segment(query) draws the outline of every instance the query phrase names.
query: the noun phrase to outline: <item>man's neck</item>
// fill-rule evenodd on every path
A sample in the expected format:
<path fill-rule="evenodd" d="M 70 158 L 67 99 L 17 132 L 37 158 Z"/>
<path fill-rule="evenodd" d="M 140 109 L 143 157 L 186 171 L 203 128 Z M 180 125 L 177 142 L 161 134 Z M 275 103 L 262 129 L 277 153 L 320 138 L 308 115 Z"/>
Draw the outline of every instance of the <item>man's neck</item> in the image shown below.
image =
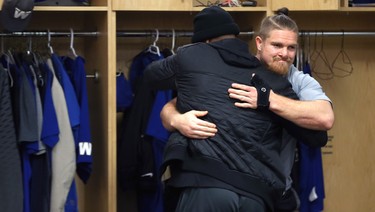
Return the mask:
<path fill-rule="evenodd" d="M 259 53 L 258 52 L 255 56 L 257 57 L 259 61 L 261 61 Z"/>

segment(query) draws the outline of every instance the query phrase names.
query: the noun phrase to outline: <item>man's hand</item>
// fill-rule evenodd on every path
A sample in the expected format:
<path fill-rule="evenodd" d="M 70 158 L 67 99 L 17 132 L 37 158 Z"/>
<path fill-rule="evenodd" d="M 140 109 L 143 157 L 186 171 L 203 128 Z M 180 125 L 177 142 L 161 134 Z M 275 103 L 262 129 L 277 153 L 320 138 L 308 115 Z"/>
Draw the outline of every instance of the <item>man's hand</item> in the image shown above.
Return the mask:
<path fill-rule="evenodd" d="M 175 115 L 175 116 L 171 122 L 172 127 L 176 129 L 182 134 L 187 137 L 197 139 L 205 139 L 209 137 L 213 137 L 216 133 L 217 132 L 216 125 L 212 123 L 202 120 L 198 117 L 202 117 L 206 115 L 207 115 L 208 111 L 199 111 L 193 110 L 183 114 Z"/>
<path fill-rule="evenodd" d="M 231 98 L 236 99 L 240 101 L 241 102 L 234 102 L 237 107 L 245 108 L 249 108 L 256 109 L 257 107 L 257 101 L 258 95 L 257 90 L 255 87 L 242 84 L 234 83 L 233 83 L 231 88 L 228 89 L 230 99 Z"/>
<path fill-rule="evenodd" d="M 174 99 L 167 103 L 163 108 L 160 115 L 161 115 L 162 123 L 165 128 L 170 131 L 178 130 L 182 134 L 187 137 L 195 139 L 205 139 L 213 136 L 217 133 L 217 129 L 215 124 L 199 119 L 207 114 L 207 111 L 198 111 L 194 110 L 181 114 L 177 111 L 176 106 L 176 97 Z"/>

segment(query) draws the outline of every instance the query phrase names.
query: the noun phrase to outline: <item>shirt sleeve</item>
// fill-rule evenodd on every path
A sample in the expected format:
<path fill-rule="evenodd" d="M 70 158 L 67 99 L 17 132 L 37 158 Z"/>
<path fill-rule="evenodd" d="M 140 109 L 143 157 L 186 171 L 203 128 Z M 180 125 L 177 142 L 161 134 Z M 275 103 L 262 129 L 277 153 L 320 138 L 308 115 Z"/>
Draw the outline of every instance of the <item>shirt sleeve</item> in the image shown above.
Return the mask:
<path fill-rule="evenodd" d="M 150 84 L 149 85 L 154 89 L 164 90 L 167 89 L 175 89 L 176 87 L 175 78 L 176 80 L 176 73 L 178 70 L 177 55 L 173 55 L 164 59 L 156 61 L 147 66 L 144 73 L 144 78 L 145 82 Z"/>
<path fill-rule="evenodd" d="M 293 90 L 295 91 L 300 100 L 325 100 L 331 102 L 331 101 L 326 95 L 318 81 L 317 81 L 312 77 L 308 74 L 305 74 L 297 69 L 294 65 L 292 65 L 289 71 L 288 79 L 292 85 Z"/>

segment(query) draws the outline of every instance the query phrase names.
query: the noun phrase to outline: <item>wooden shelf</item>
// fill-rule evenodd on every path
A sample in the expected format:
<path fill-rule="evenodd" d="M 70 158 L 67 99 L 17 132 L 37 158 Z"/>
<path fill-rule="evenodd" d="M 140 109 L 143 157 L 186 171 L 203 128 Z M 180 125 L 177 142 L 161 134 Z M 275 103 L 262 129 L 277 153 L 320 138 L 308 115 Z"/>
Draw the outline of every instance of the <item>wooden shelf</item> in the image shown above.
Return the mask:
<path fill-rule="evenodd" d="M 340 4 L 339 0 L 329 0 L 331 1 L 323 0 L 303 0 L 305 1 L 297 0 L 272 0 L 271 9 L 274 11 L 278 10 L 279 8 L 286 7 L 290 10 L 293 11 L 331 11 L 338 10 L 340 5 Z"/>
<path fill-rule="evenodd" d="M 339 9 L 340 11 L 349 12 L 375 12 L 375 7 L 340 7 Z"/>
<path fill-rule="evenodd" d="M 112 4 L 113 10 L 118 11 L 190 11 L 192 7 L 192 1 L 190 0 L 166 0 L 160 1 L 140 0 L 115 0 Z"/>

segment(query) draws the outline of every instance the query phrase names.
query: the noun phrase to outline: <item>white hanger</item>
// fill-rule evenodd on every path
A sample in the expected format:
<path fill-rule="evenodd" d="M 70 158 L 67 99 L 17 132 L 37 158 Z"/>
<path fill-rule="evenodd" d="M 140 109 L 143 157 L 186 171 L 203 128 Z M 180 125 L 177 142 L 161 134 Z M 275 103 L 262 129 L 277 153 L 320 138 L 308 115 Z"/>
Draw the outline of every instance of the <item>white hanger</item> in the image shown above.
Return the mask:
<path fill-rule="evenodd" d="M 10 82 L 10 87 L 13 87 L 14 81 L 11 73 L 10 72 L 10 64 L 12 59 L 15 59 L 10 56 L 8 55 L 10 54 L 4 54 L 6 57 L 6 62 L 7 64 L 6 71 L 9 77 L 10 80 L 9 84 Z"/>
<path fill-rule="evenodd" d="M 172 29 L 172 44 L 171 51 L 173 55 L 175 54 L 174 50 L 175 46 L 175 31 L 176 30 Z"/>
<path fill-rule="evenodd" d="M 158 29 L 154 29 L 156 30 L 156 36 L 154 41 L 152 45 L 150 45 L 147 51 L 151 53 L 156 54 L 159 56 L 160 56 L 160 50 L 156 43 L 158 41 L 159 37 L 159 31 Z"/>
<path fill-rule="evenodd" d="M 78 56 L 75 51 L 73 44 L 74 44 L 74 33 L 72 28 L 70 28 L 70 34 L 71 32 L 70 36 L 71 40 L 70 38 L 70 49 L 74 56 L 75 57 L 77 57 Z"/>
<path fill-rule="evenodd" d="M 49 49 L 51 54 L 55 53 L 53 51 L 53 49 L 51 45 L 50 46 L 51 40 L 51 35 L 49 30 L 47 30 L 48 39 L 47 46 Z"/>
<path fill-rule="evenodd" d="M 29 40 L 28 45 L 27 53 L 29 56 L 32 52 L 32 39 L 30 36 L 28 39 L 28 42 Z"/>

